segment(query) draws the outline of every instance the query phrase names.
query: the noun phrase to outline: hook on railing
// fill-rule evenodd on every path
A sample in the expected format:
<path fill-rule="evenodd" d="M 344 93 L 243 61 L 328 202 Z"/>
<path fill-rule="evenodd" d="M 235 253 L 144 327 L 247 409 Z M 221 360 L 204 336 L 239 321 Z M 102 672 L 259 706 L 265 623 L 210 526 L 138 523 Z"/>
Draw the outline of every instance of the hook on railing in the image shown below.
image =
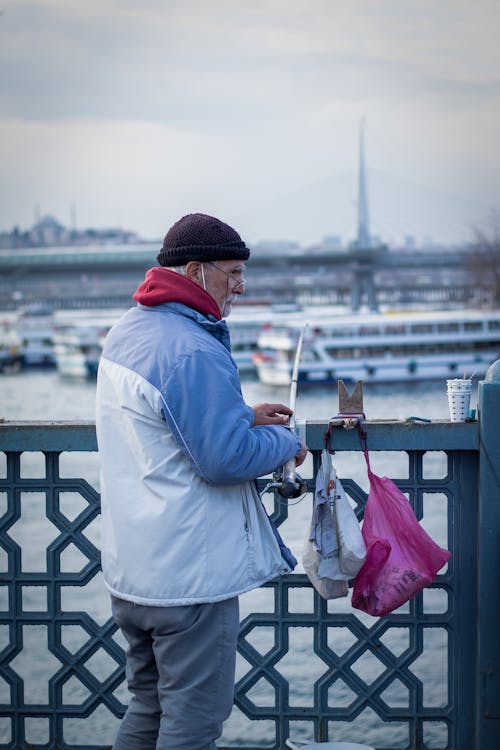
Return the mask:
<path fill-rule="evenodd" d="M 360 440 L 363 450 L 366 450 L 366 434 L 362 423 L 366 419 L 364 411 L 363 400 L 363 385 L 362 381 L 357 381 L 351 394 L 349 394 L 343 380 L 338 380 L 338 389 L 339 409 L 337 414 L 329 420 L 328 427 L 325 437 L 325 444 L 328 451 L 334 452 L 331 446 L 332 431 L 334 427 L 342 427 L 347 430 L 358 428 L 360 436 Z"/>

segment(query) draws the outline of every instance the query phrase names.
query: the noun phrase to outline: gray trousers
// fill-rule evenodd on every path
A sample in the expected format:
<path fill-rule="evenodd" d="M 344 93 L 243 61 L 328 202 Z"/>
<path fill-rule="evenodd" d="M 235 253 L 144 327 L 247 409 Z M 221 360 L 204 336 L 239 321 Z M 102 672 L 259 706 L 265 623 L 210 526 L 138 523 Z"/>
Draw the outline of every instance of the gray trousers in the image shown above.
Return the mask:
<path fill-rule="evenodd" d="M 174 607 L 154 607 L 138 605 L 112 597 L 113 615 L 128 643 L 126 670 L 127 682 L 132 696 L 112 750 L 216 750 L 215 740 L 221 735 L 223 722 L 231 712 L 234 694 L 236 645 L 239 628 L 239 612 L 238 597 L 216 603 Z"/>

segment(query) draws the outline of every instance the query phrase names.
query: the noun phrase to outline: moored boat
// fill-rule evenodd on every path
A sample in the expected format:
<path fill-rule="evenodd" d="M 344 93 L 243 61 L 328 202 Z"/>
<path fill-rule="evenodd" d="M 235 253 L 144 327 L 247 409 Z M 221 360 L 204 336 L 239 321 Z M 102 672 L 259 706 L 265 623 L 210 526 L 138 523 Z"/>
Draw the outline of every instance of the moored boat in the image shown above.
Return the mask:
<path fill-rule="evenodd" d="M 226 321 L 230 332 L 231 346 L 231 353 L 241 375 L 255 373 L 255 366 L 252 355 L 257 352 L 259 335 L 272 318 L 278 319 L 282 313 L 270 306 L 258 307 L 250 307 L 243 306 L 235 308 Z"/>
<path fill-rule="evenodd" d="M 23 367 L 55 367 L 55 360 L 53 346 L 53 309 L 40 305 L 32 305 L 22 309 L 16 320 L 16 333 L 19 340 L 19 353 Z"/>
<path fill-rule="evenodd" d="M 11 321 L 5 319 L 0 326 L 0 373 L 15 371 L 21 368 L 22 360 L 19 345 L 19 340 L 12 325 Z"/>
<path fill-rule="evenodd" d="M 67 330 L 54 330 L 54 353 L 59 374 L 66 377 L 84 377 L 95 374 L 101 351 L 97 332 L 90 328 L 78 328 Z"/>
<path fill-rule="evenodd" d="M 96 375 L 103 344 L 106 335 L 112 325 L 121 314 L 121 310 L 111 314 L 107 311 L 103 313 L 71 315 L 67 313 L 56 317 L 54 328 L 54 354 L 59 374 L 66 377 L 84 377 Z"/>
<path fill-rule="evenodd" d="M 255 375 L 256 369 L 256 355 L 260 352 L 258 343 L 260 335 L 271 326 L 280 326 L 287 323 L 301 321 L 311 314 L 316 308 L 302 307 L 298 305 L 285 305 L 247 306 L 242 305 L 235 308 L 226 321 L 230 332 L 232 356 L 237 365 L 239 371 L 241 375 L 251 374 Z M 327 315 L 339 314 L 346 309 L 339 306 L 328 306 L 323 309 Z"/>
<path fill-rule="evenodd" d="M 299 371 L 299 382 L 313 384 L 343 381 L 384 382 L 418 381 L 475 374 L 480 377 L 484 375 L 490 364 L 500 356 L 500 311 L 481 311 L 450 310 L 421 312 L 354 314 L 330 316 L 319 312 L 301 322 L 293 321 L 270 326 L 261 332 L 258 342 L 259 351 L 253 355 L 259 379 L 268 385 L 289 386 L 297 341 L 304 324 L 309 323 L 305 334 Z"/>

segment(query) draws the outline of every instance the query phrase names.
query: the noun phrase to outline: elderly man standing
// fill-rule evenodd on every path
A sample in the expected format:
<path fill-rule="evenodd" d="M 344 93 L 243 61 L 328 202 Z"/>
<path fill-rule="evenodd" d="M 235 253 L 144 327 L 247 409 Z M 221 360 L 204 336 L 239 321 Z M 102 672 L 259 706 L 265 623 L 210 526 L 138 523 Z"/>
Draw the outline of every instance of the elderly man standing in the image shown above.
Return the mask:
<path fill-rule="evenodd" d="M 291 412 L 285 405 L 262 403 L 250 408 L 243 400 L 237 369 L 231 356 L 228 330 L 224 319 L 237 295 L 244 293 L 244 269 L 250 252 L 236 231 L 218 219 L 201 213 L 182 217 L 167 232 L 157 266 L 149 270 L 134 296 L 138 303 L 109 332 L 98 371 L 96 421 L 100 458 L 103 531 L 102 564 L 105 583 L 111 594 L 113 614 L 128 643 L 127 678 L 132 697 L 114 746 L 115 750 L 212 750 L 232 707 L 237 634 L 239 626 L 238 595 L 291 570 L 295 561 L 272 527 L 255 488 L 255 478 L 270 472 L 294 456 L 299 466 L 308 450 L 286 425 Z"/>

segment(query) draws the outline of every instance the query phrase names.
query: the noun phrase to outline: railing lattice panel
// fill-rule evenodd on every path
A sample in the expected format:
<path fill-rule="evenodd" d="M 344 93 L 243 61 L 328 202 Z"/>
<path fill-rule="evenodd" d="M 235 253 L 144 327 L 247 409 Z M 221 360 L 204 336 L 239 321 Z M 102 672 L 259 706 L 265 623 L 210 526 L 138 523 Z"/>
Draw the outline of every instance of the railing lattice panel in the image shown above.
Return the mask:
<path fill-rule="evenodd" d="M 430 588 L 388 618 L 375 619 L 352 610 L 347 599 L 326 603 L 312 589 L 305 574 L 291 574 L 265 586 L 272 594 L 272 607 L 248 614 L 242 621 L 238 651 L 246 669 L 237 679 L 235 709 L 252 721 L 254 747 L 282 748 L 288 736 L 304 740 L 349 739 L 363 742 L 365 716 L 381 721 L 372 743 L 378 748 L 456 750 L 456 728 L 460 720 L 463 675 L 459 675 L 459 618 L 466 605 L 460 598 L 464 581 L 458 590 L 456 571 L 459 554 L 472 557 L 474 526 L 472 509 L 463 514 L 471 487 L 462 480 L 475 467 L 476 455 L 465 451 L 447 451 L 445 477 L 427 478 L 423 463 L 426 451 L 408 451 L 408 474 L 395 480 L 409 498 L 419 518 L 433 498 L 440 498 L 446 508 L 446 528 L 453 555 L 447 569 Z M 0 483 L 5 502 L 0 520 L 0 545 L 3 551 L 0 570 L 1 610 L 0 695 L 0 748 L 105 748 L 97 730 L 67 731 L 68 721 L 85 719 L 105 709 L 108 715 L 120 717 L 125 709 L 124 652 L 113 620 L 91 616 L 84 606 L 67 606 L 66 595 L 72 589 L 84 590 L 100 577 L 99 548 L 87 532 L 99 519 L 99 492 L 84 478 L 59 476 L 59 451 L 46 451 L 44 477 L 22 477 L 20 452 L 6 452 L 5 474 Z M 20 529 L 25 506 L 43 506 L 48 538 L 43 569 L 26 569 L 34 526 Z M 31 629 L 39 638 L 39 651 L 48 653 L 50 672 L 45 696 L 38 690 L 33 701 L 30 666 L 23 662 L 23 651 L 33 640 Z M 434 699 L 428 682 L 437 679 L 425 662 L 427 644 L 437 632 L 444 646 L 442 656 L 445 667 Z M 349 477 L 342 482 L 361 520 L 367 492 Z M 276 497 L 273 516 L 278 523 L 286 521 L 289 509 Z M 303 595 L 311 604 L 299 611 L 290 605 L 292 598 Z M 259 726 L 272 726 L 273 737 L 259 738 Z M 290 657 L 298 662 L 298 674 L 290 680 Z M 472 590 L 472 572 L 464 587 Z M 68 498 L 72 499 L 73 511 L 67 512 Z M 317 467 L 319 452 L 315 451 L 313 466 Z M 299 633 L 305 645 L 297 645 Z"/>

